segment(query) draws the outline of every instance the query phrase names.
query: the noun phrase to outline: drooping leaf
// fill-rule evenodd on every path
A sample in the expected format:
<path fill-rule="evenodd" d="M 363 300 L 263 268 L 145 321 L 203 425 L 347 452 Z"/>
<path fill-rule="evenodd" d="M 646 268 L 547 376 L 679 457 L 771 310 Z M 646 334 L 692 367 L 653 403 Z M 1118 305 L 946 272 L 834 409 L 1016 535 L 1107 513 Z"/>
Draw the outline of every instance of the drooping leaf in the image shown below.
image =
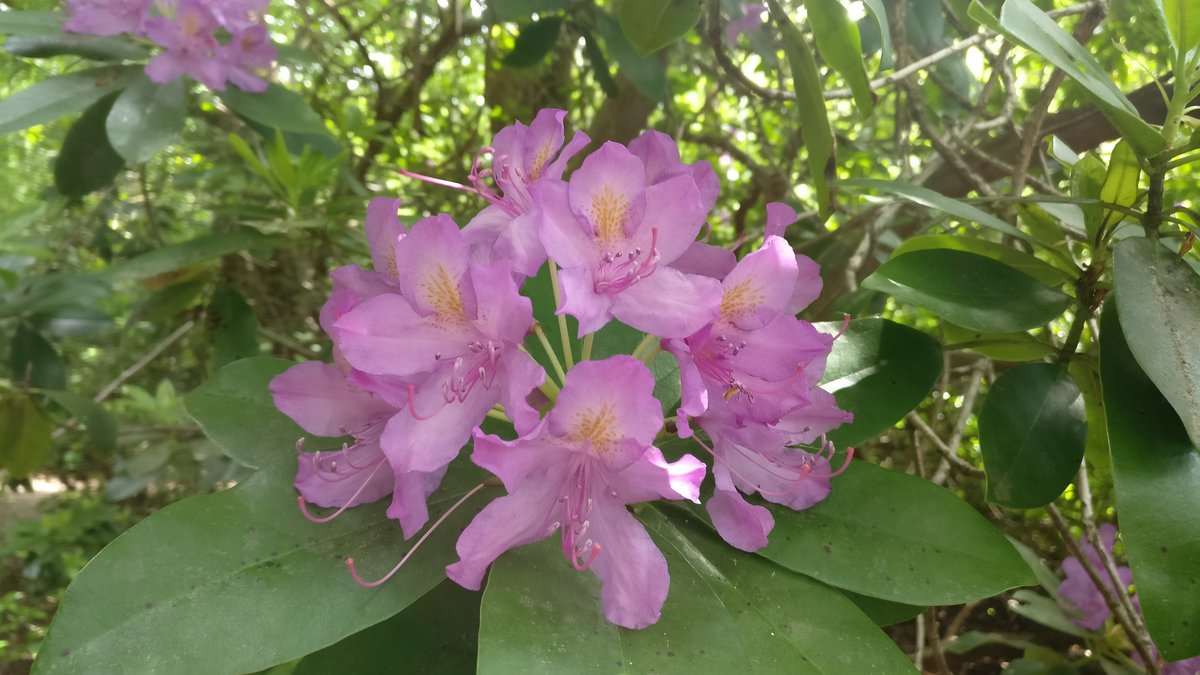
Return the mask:
<path fill-rule="evenodd" d="M 855 178 L 838 182 L 841 188 L 859 189 L 872 193 L 881 192 L 890 194 L 915 204 L 947 213 L 964 221 L 973 222 L 1016 238 L 1031 241 L 1030 236 L 1008 223 L 974 206 L 945 196 L 926 188 L 901 182 L 873 179 Z"/>
<path fill-rule="evenodd" d="M 963 251 L 987 257 L 1003 263 L 1028 275 L 1049 286 L 1059 286 L 1072 280 L 1066 272 L 1031 255 L 1002 244 L 974 237 L 938 234 L 926 234 L 907 239 L 893 251 L 893 257 L 917 250 L 946 249 Z"/>
<path fill-rule="evenodd" d="M 136 257 L 115 264 L 101 275 L 114 281 L 131 281 L 145 279 L 243 250 L 276 244 L 278 240 L 260 234 L 254 230 L 247 228 L 233 231 L 203 235 L 182 243 L 162 247 Z"/>
<path fill-rule="evenodd" d="M 125 165 L 124 159 L 119 155 L 108 141 L 105 124 L 116 98 L 115 93 L 102 98 L 85 111 L 67 133 L 54 164 L 55 187 L 66 197 L 80 197 L 111 185 Z"/>
<path fill-rule="evenodd" d="M 1123 329 L 1130 321 L 1124 313 L 1133 307 L 1118 295 L 1120 318 L 1110 305 L 1102 313 L 1101 338 L 1101 375 L 1117 505 L 1120 516 L 1122 537 L 1147 626 L 1156 645 L 1168 661 L 1180 660 L 1200 653 L 1200 603 L 1180 600 L 1195 597 L 1200 586 L 1200 522 L 1195 515 L 1200 512 L 1200 456 L 1182 421 L 1140 366 L 1130 349 L 1138 338 Z"/>
<path fill-rule="evenodd" d="M 479 674 L 588 672 L 643 673 L 747 672 L 771 673 L 906 672 L 905 658 L 863 613 L 836 591 L 748 554 L 730 548 L 694 518 L 670 506 L 644 508 L 639 514 L 668 561 L 672 585 L 660 620 L 647 630 L 626 630 L 607 622 L 602 615 L 597 580 L 592 574 L 576 572 L 563 558 L 556 541 L 545 541 L 508 552 L 493 565 L 481 610 Z"/>
<path fill-rule="evenodd" d="M 1085 153 L 1071 169 L 1070 178 L 1070 196 L 1078 198 L 1100 200 L 1107 170 L 1106 164 L 1093 153 Z M 1099 229 L 1107 214 L 1116 214 L 1097 203 L 1095 204 L 1083 204 L 1079 206 L 1083 214 L 1085 229 L 1090 241 L 1095 241 Z M 1118 222 L 1121 216 L 1112 222 Z"/>
<path fill-rule="evenodd" d="M 60 390 L 66 387 L 67 366 L 56 347 L 30 326 L 22 322 L 18 325 L 9 345 L 8 363 L 12 381 L 35 388 L 51 390 Z"/>
<path fill-rule="evenodd" d="M 0 134 L 7 133 L 46 123 L 84 110 L 103 97 L 128 85 L 141 70 L 141 66 L 106 66 L 89 70 L 51 77 L 0 101 Z"/>
<path fill-rule="evenodd" d="M 117 37 L 107 37 L 66 33 L 57 34 L 36 34 L 14 35 L 4 41 L 3 48 L 14 55 L 29 58 L 42 58 L 66 55 L 73 55 L 97 61 L 112 61 L 143 60 L 149 55 L 145 48 L 131 41 Z"/>
<path fill-rule="evenodd" d="M 14 291 L 4 294 L 0 303 L 0 317 L 53 314 L 64 310 L 85 307 L 94 307 L 110 294 L 109 286 L 92 275 L 61 273 L 52 273 L 26 278 Z"/>
<path fill-rule="evenodd" d="M 822 388 L 834 394 L 839 406 L 855 415 L 853 421 L 832 431 L 828 437 L 840 447 L 857 445 L 878 435 L 901 419 L 927 396 L 939 377 L 942 367 L 942 352 L 936 341 L 917 330 L 880 318 L 852 320 L 844 335 L 834 341 L 822 380 Z M 817 324 L 818 331 L 835 334 L 842 327 L 837 322 Z"/>
<path fill-rule="evenodd" d="M 966 328 L 986 332 L 1011 332 L 1028 330 L 1045 324 L 1063 313 L 1070 303 L 1068 296 L 1003 263 L 973 253 L 944 249 L 914 251 L 888 260 L 863 282 L 863 286 L 887 293 L 904 302 L 920 306 L 950 321 Z"/>
<path fill-rule="evenodd" d="M 38 673 L 123 672 L 133 663 L 148 672 L 195 673 L 251 673 L 310 653 L 397 614 L 444 580 L 444 566 L 453 560 L 453 541 L 484 499 L 481 494 L 451 516 L 388 583 L 374 590 L 358 587 L 341 560 L 352 555 L 363 575 L 383 574 L 412 545 L 404 543 L 399 526 L 385 517 L 386 501 L 358 507 L 325 524 L 310 523 L 295 509 L 294 460 L 286 456 L 261 469 L 233 489 L 187 499 L 154 513 L 105 548 L 76 578 L 65 593 L 33 670 Z M 478 471 L 463 463 L 455 465 L 429 503 L 434 519 L 478 480 Z"/>
<path fill-rule="evenodd" d="M 220 285 L 214 292 L 209 304 L 210 328 L 212 339 L 212 352 L 209 362 L 209 369 L 212 373 L 235 361 L 256 356 L 259 352 L 257 315 L 242 295 L 228 285 Z"/>
<path fill-rule="evenodd" d="M 0 437 L 3 441 L 0 445 L 0 466 L 11 478 L 22 479 L 41 467 L 48 461 L 51 451 L 51 421 L 38 404 L 29 396 L 21 393 L 0 396 Z"/>
<path fill-rule="evenodd" d="M 1104 181 L 1101 186 L 1099 197 L 1101 201 L 1128 208 L 1132 208 L 1138 199 L 1138 187 L 1141 170 L 1139 162 L 1131 144 L 1123 140 L 1116 144 L 1111 154 Z M 1105 228 L 1112 228 L 1126 217 L 1122 211 L 1104 208 L 1102 223 Z"/>
<path fill-rule="evenodd" d="M 1071 622 L 1072 616 L 1053 600 L 1030 589 L 1020 589 L 1013 594 L 1014 603 L 1010 607 L 1013 612 L 1063 633 L 1083 638 L 1087 633 L 1082 629 Z"/>
<path fill-rule="evenodd" d="M 1045 363 L 1026 363 L 1003 372 L 991 387 L 979 413 L 979 438 L 987 479 L 987 500 L 1011 508 L 1031 508 L 1043 506 L 1057 498 L 1076 475 L 1083 457 L 1087 438 L 1087 420 L 1084 401 L 1079 387 L 1063 366 Z"/>
<path fill-rule="evenodd" d="M 701 0 L 641 0 L 634 2 L 622 2 L 619 11 L 619 19 L 622 30 L 630 43 L 639 53 L 646 55 L 656 51 L 670 44 L 684 35 L 699 22 L 701 11 Z"/>
<path fill-rule="evenodd" d="M 561 33 L 563 18 L 559 16 L 551 16 L 530 23 L 522 29 L 514 43 L 513 49 L 502 59 L 505 65 L 520 68 L 530 67 L 542 62 L 555 46 Z"/>
<path fill-rule="evenodd" d="M 276 409 L 268 385 L 271 379 L 291 366 L 292 362 L 274 358 L 256 357 L 234 362 L 221 369 L 203 384 L 184 397 L 184 403 L 188 411 L 209 437 L 230 456 L 251 467 L 262 466 L 286 453 L 293 453 L 296 441 L 306 433 L 288 417 Z"/>
<path fill-rule="evenodd" d="M 894 58 L 888 15 L 883 0 L 865 0 L 864 4 L 868 8 L 877 28 L 881 57 L 880 68 L 885 69 L 893 68 Z"/>
<path fill-rule="evenodd" d="M 923 606 L 956 604 L 989 597 L 1009 588 L 1037 583 L 1033 573 L 1001 533 L 968 504 L 948 490 L 920 478 L 854 460 L 846 472 L 833 479 L 831 496 L 814 506 L 799 512 L 767 503 L 776 521 L 769 545 L 758 553 L 778 563 L 836 587 L 894 602 Z"/>
<path fill-rule="evenodd" d="M 811 180 L 818 199 L 818 208 L 822 219 L 828 218 L 832 212 L 834 197 L 830 183 L 836 180 L 836 143 L 827 115 L 819 73 L 814 55 L 803 36 L 776 0 L 768 0 L 771 16 L 777 23 L 782 44 L 791 71 L 801 134 L 806 151 Z"/>
<path fill-rule="evenodd" d="M 1178 414 L 1194 443 L 1200 446 L 1200 346 L 1196 333 L 1200 320 L 1200 275 L 1156 241 L 1132 236 L 1116 245 L 1114 267 L 1116 295 L 1121 306 L 1122 331 L 1128 336 L 1129 346 L 1142 369 Z"/>
<path fill-rule="evenodd" d="M 1131 143 L 1140 157 L 1151 157 L 1161 151 L 1165 145 L 1162 135 L 1145 121 L 1109 75 L 1090 53 L 1030 0 L 1005 0 L 998 19 L 977 1 L 973 0 L 969 15 L 984 25 L 1035 52 L 1081 85 L 1121 135 Z"/>
<path fill-rule="evenodd" d="M 46 395 L 65 409 L 77 420 L 83 424 L 94 447 L 100 453 L 109 453 L 116 447 L 117 437 L 117 425 L 113 417 L 102 407 L 90 398 L 64 391 L 47 391 Z"/>
<path fill-rule="evenodd" d="M 853 94 L 855 104 L 861 114 L 868 115 L 872 111 L 876 97 L 871 89 L 870 82 L 863 59 L 858 29 L 840 0 L 805 0 L 807 15 L 818 50 L 825 61 L 846 80 Z"/>
<path fill-rule="evenodd" d="M 97 335 L 112 329 L 113 318 L 98 307 L 77 306 L 79 307 L 65 307 L 52 312 L 38 313 L 30 317 L 30 322 L 41 331 L 52 337 L 76 337 Z"/>
<path fill-rule="evenodd" d="M 924 607 L 893 602 L 859 594 L 843 589 L 837 589 L 841 594 L 849 599 L 878 626 L 885 627 L 908 621 L 919 615 L 924 611 Z"/>
<path fill-rule="evenodd" d="M 144 162 L 168 145 L 182 130 L 186 114 L 184 85 L 182 78 L 163 85 L 156 84 L 143 75 L 133 82 L 116 100 L 107 118 L 106 127 L 108 138 L 114 149 L 127 161 L 135 164 Z"/>

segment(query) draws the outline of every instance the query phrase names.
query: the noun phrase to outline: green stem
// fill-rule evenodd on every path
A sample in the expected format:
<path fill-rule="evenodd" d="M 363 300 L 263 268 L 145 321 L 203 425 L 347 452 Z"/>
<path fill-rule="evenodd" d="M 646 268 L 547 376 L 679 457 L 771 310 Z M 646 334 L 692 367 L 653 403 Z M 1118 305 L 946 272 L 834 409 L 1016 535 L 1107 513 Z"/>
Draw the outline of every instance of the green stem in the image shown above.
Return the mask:
<path fill-rule="evenodd" d="M 539 323 L 535 321 L 533 328 L 535 334 L 541 344 L 543 349 L 547 355 L 555 372 L 559 379 L 559 383 L 565 383 L 565 372 L 561 363 L 547 336 Z M 551 382 L 548 378 L 546 382 Z"/>
<path fill-rule="evenodd" d="M 646 334 L 643 338 L 630 354 L 635 358 L 641 358 L 643 352 L 647 350 L 658 339 L 657 336 Z"/>
<path fill-rule="evenodd" d="M 485 413 L 487 417 L 511 424 L 511 421 L 505 413 L 494 408 Z"/>
<path fill-rule="evenodd" d="M 581 356 L 581 361 L 586 361 L 591 359 L 591 357 L 595 333 L 590 333 L 584 337 L 582 345 Z"/>
<path fill-rule="evenodd" d="M 574 366 L 574 358 L 565 314 L 557 313 L 562 304 L 562 296 L 557 264 L 552 258 L 548 262 L 553 294 L 560 331 L 560 336 L 567 370 Z"/>
<path fill-rule="evenodd" d="M 660 345 L 656 345 L 652 348 L 645 351 L 647 352 L 640 357 L 643 362 L 648 365 L 651 362 L 663 351 Z"/>

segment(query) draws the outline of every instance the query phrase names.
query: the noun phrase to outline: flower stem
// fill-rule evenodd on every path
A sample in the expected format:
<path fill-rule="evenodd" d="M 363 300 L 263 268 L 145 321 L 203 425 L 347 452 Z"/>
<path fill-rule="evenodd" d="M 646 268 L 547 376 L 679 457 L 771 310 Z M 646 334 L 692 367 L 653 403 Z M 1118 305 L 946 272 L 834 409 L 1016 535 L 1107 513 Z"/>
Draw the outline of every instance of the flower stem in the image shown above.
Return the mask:
<path fill-rule="evenodd" d="M 486 414 L 487 417 L 500 421 L 508 423 L 511 423 L 511 420 L 503 411 L 495 408 L 489 410 Z"/>
<path fill-rule="evenodd" d="M 549 259 L 548 264 L 553 294 L 560 331 L 560 335 L 567 371 L 575 365 L 567 323 L 565 314 L 557 313 L 562 304 L 562 296 L 557 264 L 553 259 Z"/>
<path fill-rule="evenodd" d="M 591 357 L 595 333 L 590 333 L 585 336 L 582 343 L 581 356 L 581 361 L 586 361 L 591 359 Z"/>
<path fill-rule="evenodd" d="M 647 351 L 641 357 L 642 362 L 648 365 L 663 351 L 660 345 L 656 345 Z"/>
<path fill-rule="evenodd" d="M 548 357 L 560 383 L 565 383 L 565 372 L 561 363 L 547 336 L 539 323 L 535 322 L 533 325 L 534 332 Z M 558 389 L 557 384 L 548 378 L 547 383 L 554 385 L 555 390 Z"/>
<path fill-rule="evenodd" d="M 642 358 L 643 353 L 658 339 L 657 336 L 646 334 L 643 338 L 630 354 L 635 358 Z"/>

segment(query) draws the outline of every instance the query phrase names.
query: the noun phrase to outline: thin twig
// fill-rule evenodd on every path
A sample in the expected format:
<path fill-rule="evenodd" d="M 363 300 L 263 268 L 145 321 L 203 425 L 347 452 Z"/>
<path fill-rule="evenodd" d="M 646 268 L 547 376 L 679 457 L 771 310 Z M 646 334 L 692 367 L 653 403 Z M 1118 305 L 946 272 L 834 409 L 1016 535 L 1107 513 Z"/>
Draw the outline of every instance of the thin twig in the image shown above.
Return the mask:
<path fill-rule="evenodd" d="M 143 357 L 121 373 L 94 397 L 94 402 L 99 403 L 103 401 L 164 351 L 181 338 L 197 324 L 194 320 L 188 320 L 147 352 Z"/>
<path fill-rule="evenodd" d="M 910 412 L 906 418 L 908 422 L 925 435 L 949 462 L 954 468 L 967 475 L 974 477 L 984 477 L 984 472 L 958 456 L 952 448 L 945 443 L 931 427 L 914 412 Z"/>
<path fill-rule="evenodd" d="M 963 397 L 963 401 L 958 418 L 953 429 L 947 447 L 953 449 L 959 448 L 968 418 L 972 414 L 976 397 L 979 390 L 984 370 L 976 364 L 971 373 L 971 377 Z M 935 472 L 932 481 L 939 485 L 945 482 L 949 468 L 949 458 L 944 458 L 943 462 Z"/>

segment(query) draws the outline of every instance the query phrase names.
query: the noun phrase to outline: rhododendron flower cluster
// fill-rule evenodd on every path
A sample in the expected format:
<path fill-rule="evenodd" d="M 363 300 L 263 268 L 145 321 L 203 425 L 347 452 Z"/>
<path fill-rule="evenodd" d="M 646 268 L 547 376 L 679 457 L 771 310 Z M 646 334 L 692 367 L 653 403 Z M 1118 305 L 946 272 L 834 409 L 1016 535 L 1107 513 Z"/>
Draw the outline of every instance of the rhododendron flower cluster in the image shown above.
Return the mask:
<path fill-rule="evenodd" d="M 585 157 L 567 178 L 567 165 L 590 140 L 580 132 L 567 141 L 564 111 L 543 109 L 531 123 L 508 126 L 476 157 L 467 186 L 405 172 L 422 180 L 475 193 L 486 203 L 461 230 L 448 214 L 428 217 L 407 226 L 398 218 L 399 199 L 377 198 L 368 207 L 365 225 L 373 269 L 350 265 L 332 271 L 333 291 L 321 314 L 321 326 L 333 341 L 333 364 L 300 363 L 271 381 L 276 405 L 313 435 L 352 437 L 338 452 L 300 452 L 296 483 L 304 515 L 321 523 L 356 505 L 392 496 L 388 516 L 398 520 L 406 538 L 414 537 L 430 520 L 426 502 L 454 459 L 471 446 L 471 461 L 493 473 L 508 493 L 491 501 L 460 534 L 448 577 L 468 588 L 479 589 L 489 566 L 508 549 L 557 535 L 566 561 L 599 577 L 605 617 L 622 627 L 641 628 L 656 622 L 670 587 L 666 560 L 627 505 L 660 499 L 700 501 L 706 464 L 688 453 L 670 462 L 658 446 L 672 434 L 691 438 L 711 455 L 716 487 L 706 506 L 718 533 L 732 545 L 751 552 L 765 545 L 774 522 L 766 507 L 746 500 L 748 494 L 794 509 L 806 509 L 829 495 L 834 450 L 823 434 L 850 419 L 818 385 L 833 338 L 795 316 L 821 289 L 815 263 L 793 252 L 781 235 L 796 216 L 786 205 L 770 204 L 763 243 L 738 261 L 736 252 L 698 241 L 720 187 L 708 163 L 684 164 L 671 137 L 649 131 L 627 145 L 607 142 Z M 564 340 L 561 354 L 550 344 L 521 289 L 548 265 Z M 682 396 L 673 425 L 665 421 L 648 363 L 666 351 L 678 361 Z M 597 333 L 614 321 L 646 334 L 632 354 L 590 359 Z M 488 416 L 511 423 L 511 438 L 485 433 L 480 426 Z M 526 340 L 547 357 L 551 374 L 526 351 Z M 565 335 L 567 315 L 579 320 L 574 341 Z M 329 515 L 314 515 L 309 505 L 338 509 Z"/>
<path fill-rule="evenodd" d="M 263 92 L 268 84 L 257 73 L 272 66 L 276 56 L 276 50 L 260 17 L 270 0 L 67 0 L 68 18 L 64 25 L 65 31 L 105 36 L 127 33 L 146 38 L 163 49 L 146 64 L 146 74 L 154 82 L 163 84 L 187 75 L 214 90 L 223 90 L 229 82 L 246 91 Z"/>

